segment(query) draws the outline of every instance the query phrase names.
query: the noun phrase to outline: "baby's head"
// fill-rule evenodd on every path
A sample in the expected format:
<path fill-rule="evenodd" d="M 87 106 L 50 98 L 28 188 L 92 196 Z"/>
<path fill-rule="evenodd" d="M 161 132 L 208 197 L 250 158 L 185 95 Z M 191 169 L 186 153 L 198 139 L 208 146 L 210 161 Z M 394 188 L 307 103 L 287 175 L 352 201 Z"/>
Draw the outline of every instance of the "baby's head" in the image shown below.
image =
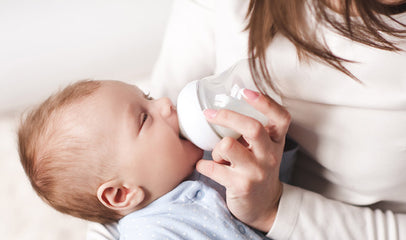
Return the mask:
<path fill-rule="evenodd" d="M 18 132 L 20 159 L 33 187 L 43 200 L 59 211 L 88 220 L 105 223 L 119 220 L 122 216 L 143 207 L 171 190 L 193 172 L 196 161 L 201 158 L 203 152 L 190 142 L 179 137 L 179 129 L 176 111 L 169 99 L 163 98 L 155 100 L 151 99 L 135 86 L 115 81 L 81 81 L 67 87 L 49 98 L 38 107 L 26 115 L 22 121 Z"/>

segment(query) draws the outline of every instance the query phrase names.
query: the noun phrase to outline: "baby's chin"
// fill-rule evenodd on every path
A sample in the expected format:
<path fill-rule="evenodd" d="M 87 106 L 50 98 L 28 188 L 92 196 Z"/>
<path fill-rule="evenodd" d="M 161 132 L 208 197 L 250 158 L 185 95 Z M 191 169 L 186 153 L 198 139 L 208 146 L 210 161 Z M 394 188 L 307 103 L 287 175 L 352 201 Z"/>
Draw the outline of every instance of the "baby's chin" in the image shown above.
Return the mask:
<path fill-rule="evenodd" d="M 195 162 L 194 162 L 195 164 L 198 160 L 202 159 L 204 151 L 196 146 L 192 142 L 180 135 L 179 136 L 185 149 L 190 156 Z"/>
<path fill-rule="evenodd" d="M 192 155 L 194 160 L 194 162 L 195 164 L 198 160 L 202 159 L 204 152 L 203 150 L 199 148 L 191 142 L 187 140 L 186 140 L 191 146 Z"/>

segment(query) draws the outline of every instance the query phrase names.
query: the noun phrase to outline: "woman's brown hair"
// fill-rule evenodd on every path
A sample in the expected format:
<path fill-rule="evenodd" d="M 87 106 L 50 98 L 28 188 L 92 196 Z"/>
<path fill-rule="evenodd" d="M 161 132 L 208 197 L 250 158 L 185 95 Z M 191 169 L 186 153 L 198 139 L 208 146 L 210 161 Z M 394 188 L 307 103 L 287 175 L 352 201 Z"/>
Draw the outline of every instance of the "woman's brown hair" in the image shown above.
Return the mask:
<path fill-rule="evenodd" d="M 271 81 L 271 77 L 266 66 L 266 49 L 277 33 L 281 34 L 291 41 L 297 48 L 299 59 L 309 58 L 329 65 L 358 81 L 356 77 L 344 67 L 343 62 L 351 62 L 351 59 L 344 59 L 337 56 L 322 42 L 318 40 L 315 33 L 308 24 L 309 10 L 311 4 L 311 9 L 315 14 L 315 21 L 325 23 L 342 35 L 354 41 L 380 49 L 392 51 L 400 51 L 396 44 L 388 39 L 393 37 L 397 38 L 406 37 L 406 25 L 394 19 L 391 15 L 406 11 L 406 2 L 396 5 L 385 5 L 376 0 L 255 0 L 251 0 L 249 6 L 247 14 L 249 21 L 247 27 L 249 34 L 248 48 L 252 75 L 258 87 L 264 91 L 263 85 L 267 84 L 276 90 Z M 342 13 L 342 19 L 337 19 L 336 14 L 332 14 L 333 10 Z M 357 16 L 358 22 L 353 19 L 353 15 Z M 332 1 L 339 4 L 332 5 Z"/>

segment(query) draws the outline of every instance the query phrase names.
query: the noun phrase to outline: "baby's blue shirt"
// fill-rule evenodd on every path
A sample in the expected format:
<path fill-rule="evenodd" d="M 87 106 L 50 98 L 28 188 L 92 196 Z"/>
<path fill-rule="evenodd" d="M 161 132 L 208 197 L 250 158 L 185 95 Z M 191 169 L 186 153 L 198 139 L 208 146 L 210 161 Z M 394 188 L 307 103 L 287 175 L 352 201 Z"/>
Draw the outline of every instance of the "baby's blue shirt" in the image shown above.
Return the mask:
<path fill-rule="evenodd" d="M 119 221 L 120 240 L 149 239 L 190 239 L 194 240 L 205 239 L 230 239 L 234 240 L 243 239 L 267 239 L 263 234 L 255 231 L 234 218 L 228 210 L 225 202 L 221 194 L 224 194 L 224 189 L 207 178 L 195 172 L 191 180 L 183 182 L 173 190 L 145 207 L 126 216 Z"/>

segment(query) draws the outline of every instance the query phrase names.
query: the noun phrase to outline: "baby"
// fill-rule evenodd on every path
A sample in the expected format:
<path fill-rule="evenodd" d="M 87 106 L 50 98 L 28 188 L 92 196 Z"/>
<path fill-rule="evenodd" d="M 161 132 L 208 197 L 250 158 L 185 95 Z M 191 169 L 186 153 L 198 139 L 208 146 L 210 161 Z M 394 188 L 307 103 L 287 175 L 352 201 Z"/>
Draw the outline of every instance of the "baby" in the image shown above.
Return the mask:
<path fill-rule="evenodd" d="M 241 223 L 230 214 L 223 199 L 224 189 L 213 182 L 194 171 L 196 162 L 202 158 L 203 152 L 190 142 L 179 136 L 179 128 L 176 110 L 168 98 L 152 99 L 135 86 L 116 81 L 81 81 L 67 87 L 49 98 L 38 107 L 24 117 L 18 132 L 20 159 L 25 171 L 34 189 L 44 201 L 59 211 L 80 218 L 101 223 L 119 222 L 120 239 L 264 239 L 263 235 Z"/>

